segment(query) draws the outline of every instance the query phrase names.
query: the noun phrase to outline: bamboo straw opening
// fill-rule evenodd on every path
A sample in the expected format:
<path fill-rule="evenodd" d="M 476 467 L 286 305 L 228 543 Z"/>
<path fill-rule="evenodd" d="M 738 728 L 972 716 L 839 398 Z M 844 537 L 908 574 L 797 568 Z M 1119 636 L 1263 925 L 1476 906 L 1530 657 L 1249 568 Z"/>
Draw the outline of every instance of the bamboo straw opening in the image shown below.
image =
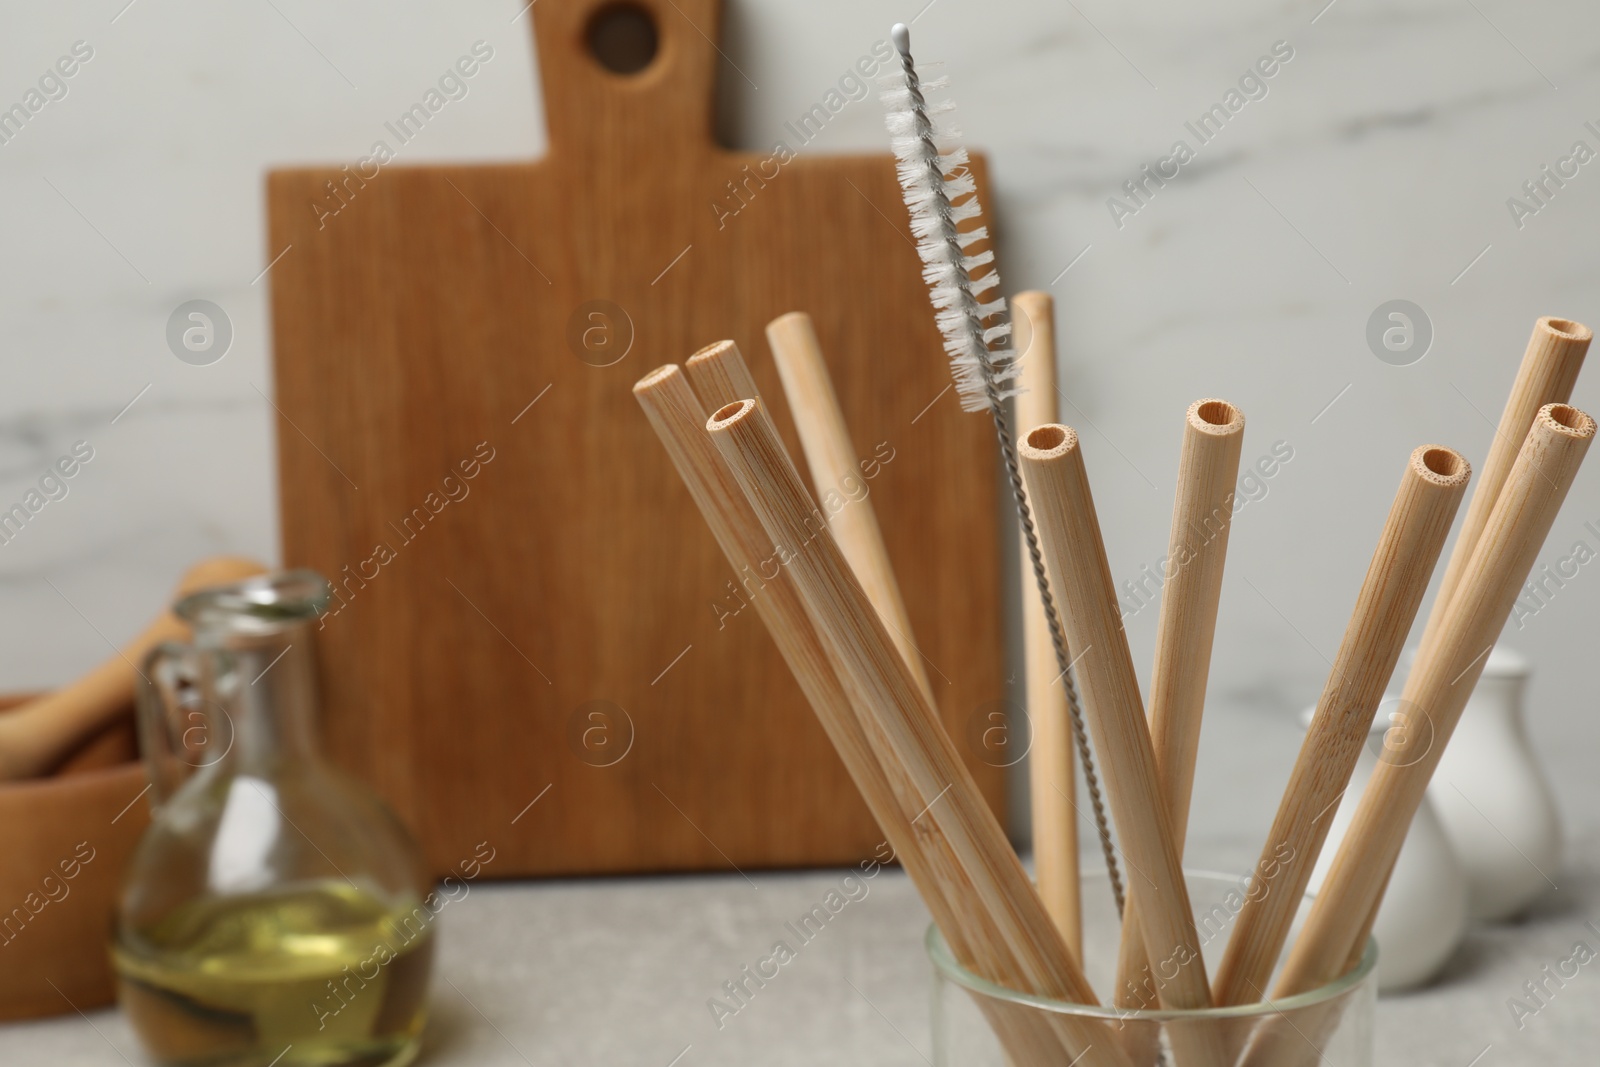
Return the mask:
<path fill-rule="evenodd" d="M 1048 458 L 1071 451 L 1077 444 L 1077 434 L 1072 428 L 1059 424 L 1046 424 L 1030 431 L 1024 441 L 1022 451 L 1026 455 Z"/>
<path fill-rule="evenodd" d="M 1197 429 L 1214 435 L 1223 436 L 1242 431 L 1244 424 L 1244 418 L 1242 412 L 1228 401 L 1212 398 L 1197 401 L 1191 405 L 1186 416 L 1189 423 Z"/>
<path fill-rule="evenodd" d="M 1539 320 L 1540 325 L 1550 332 L 1565 339 L 1577 341 L 1586 341 L 1592 338 L 1592 331 L 1583 324 L 1560 318 L 1544 317 Z"/>
<path fill-rule="evenodd" d="M 1460 453 L 1447 447 L 1435 445 L 1424 445 L 1415 450 L 1412 455 L 1412 468 L 1431 483 L 1444 486 L 1452 486 L 1465 483 L 1471 476 L 1471 465 Z"/>
<path fill-rule="evenodd" d="M 703 347 L 692 354 L 686 362 L 691 363 L 701 361 L 721 354 L 729 349 L 735 349 L 737 344 L 732 340 L 725 339 L 714 342 Z"/>
<path fill-rule="evenodd" d="M 775 318 L 767 324 L 769 329 L 800 320 L 804 320 L 809 319 L 808 312 L 798 310 L 785 313 Z"/>
<path fill-rule="evenodd" d="M 677 364 L 668 363 L 659 367 L 645 375 L 636 382 L 633 388 L 635 394 L 643 393 L 680 371 Z"/>
<path fill-rule="evenodd" d="M 1542 408 L 1537 416 L 1538 420 L 1570 437 L 1583 438 L 1593 437 L 1596 430 L 1596 424 L 1593 418 L 1577 408 L 1563 404 L 1550 404 Z"/>
<path fill-rule="evenodd" d="M 707 430 L 712 431 L 718 430 L 737 422 L 755 408 L 757 402 L 753 399 L 745 399 L 727 404 L 720 408 L 709 417 L 707 424 Z"/>

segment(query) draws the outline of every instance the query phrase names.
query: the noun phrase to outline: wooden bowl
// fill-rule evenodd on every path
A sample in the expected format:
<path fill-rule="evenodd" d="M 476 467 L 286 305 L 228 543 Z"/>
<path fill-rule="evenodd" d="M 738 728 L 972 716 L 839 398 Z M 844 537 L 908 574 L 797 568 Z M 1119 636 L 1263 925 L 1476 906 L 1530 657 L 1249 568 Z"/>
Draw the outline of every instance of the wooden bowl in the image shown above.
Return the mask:
<path fill-rule="evenodd" d="M 0 961 L 0 1020 L 46 1016 L 112 1004 L 115 993 L 107 948 L 115 902 L 125 865 L 150 820 L 146 776 L 137 759 L 131 709 L 73 754 L 49 777 L 0 784 Z M 0 697 L 0 714 L 29 696 Z"/>

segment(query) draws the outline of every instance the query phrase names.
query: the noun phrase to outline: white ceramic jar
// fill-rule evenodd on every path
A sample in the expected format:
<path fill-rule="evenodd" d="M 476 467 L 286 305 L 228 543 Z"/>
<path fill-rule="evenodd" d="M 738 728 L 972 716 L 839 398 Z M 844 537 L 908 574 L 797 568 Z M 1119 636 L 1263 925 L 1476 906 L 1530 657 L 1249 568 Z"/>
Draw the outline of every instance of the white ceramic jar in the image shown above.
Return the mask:
<path fill-rule="evenodd" d="M 1379 946 L 1378 989 L 1385 993 L 1413 988 L 1433 979 L 1463 938 L 1468 920 L 1468 884 L 1444 826 L 1426 797 L 1413 819 L 1386 892 L 1372 933 Z M 1314 895 L 1320 888 L 1350 824 L 1361 795 L 1377 765 L 1385 732 L 1391 727 L 1390 714 L 1399 703 L 1392 698 L 1381 705 L 1312 874 L 1307 890 Z M 1305 711 L 1301 723 L 1308 726 L 1315 708 Z"/>
<path fill-rule="evenodd" d="M 1553 886 L 1562 862 L 1562 830 L 1552 788 L 1530 745 L 1524 713 L 1524 696 L 1530 671 L 1528 660 L 1517 653 L 1497 647 L 1490 654 L 1481 676 L 1429 785 L 1429 800 L 1442 822 L 1467 875 L 1470 888 L 1470 914 L 1474 920 L 1495 921 L 1512 918 Z"/>

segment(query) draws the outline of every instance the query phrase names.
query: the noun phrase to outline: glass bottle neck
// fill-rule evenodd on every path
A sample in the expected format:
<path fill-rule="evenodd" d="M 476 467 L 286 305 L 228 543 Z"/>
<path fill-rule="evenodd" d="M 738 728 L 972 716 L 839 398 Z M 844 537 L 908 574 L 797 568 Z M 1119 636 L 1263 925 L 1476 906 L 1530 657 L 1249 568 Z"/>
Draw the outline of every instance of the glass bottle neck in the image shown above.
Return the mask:
<path fill-rule="evenodd" d="M 242 639 L 236 634 L 221 635 L 214 652 L 217 675 L 211 682 L 224 718 L 215 725 L 219 741 L 230 744 L 225 758 L 236 773 L 271 773 L 289 764 L 318 760 L 316 737 L 317 697 L 314 645 L 311 627 L 301 626 L 276 634 Z"/>

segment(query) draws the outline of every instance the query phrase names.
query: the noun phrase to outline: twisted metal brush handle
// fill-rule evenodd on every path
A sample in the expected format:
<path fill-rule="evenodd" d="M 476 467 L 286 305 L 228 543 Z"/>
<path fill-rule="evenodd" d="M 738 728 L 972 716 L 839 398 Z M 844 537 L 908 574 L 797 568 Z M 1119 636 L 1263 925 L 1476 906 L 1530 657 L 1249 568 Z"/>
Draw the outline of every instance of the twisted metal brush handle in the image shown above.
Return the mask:
<path fill-rule="evenodd" d="M 1125 908 L 1125 894 L 1097 773 L 1072 672 L 1070 651 L 1049 586 L 1035 526 L 1025 492 L 1011 430 L 1006 422 L 998 393 L 991 381 L 988 387 L 992 415 L 1035 580 L 1046 617 L 1052 644 L 1065 691 L 1069 717 L 1115 901 L 1120 916 Z"/>

